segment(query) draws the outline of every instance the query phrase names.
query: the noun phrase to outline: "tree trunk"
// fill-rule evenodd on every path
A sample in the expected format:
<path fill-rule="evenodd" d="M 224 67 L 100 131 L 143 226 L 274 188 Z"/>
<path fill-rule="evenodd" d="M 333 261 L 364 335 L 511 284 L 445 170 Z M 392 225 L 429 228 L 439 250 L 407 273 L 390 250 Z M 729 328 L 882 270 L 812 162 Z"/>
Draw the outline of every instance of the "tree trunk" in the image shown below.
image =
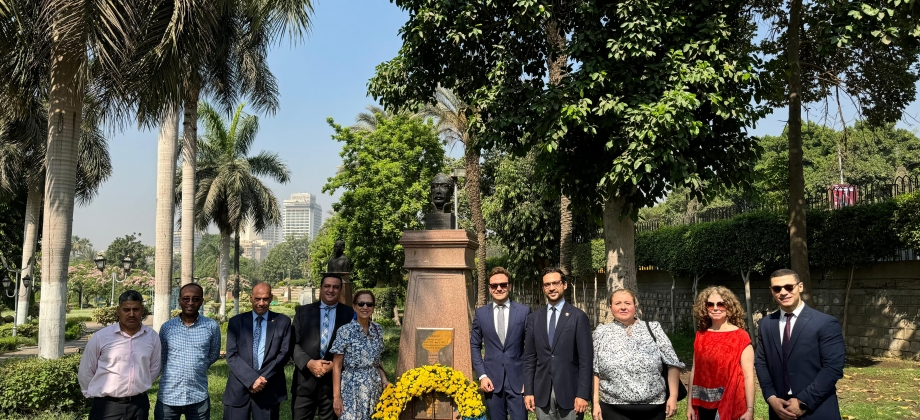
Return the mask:
<path fill-rule="evenodd" d="M 698 290 L 698 284 L 699 280 L 703 277 L 699 274 L 694 274 L 694 277 L 692 285 L 692 296 L 691 298 L 694 303 L 697 296 Z"/>
<path fill-rule="evenodd" d="M 676 318 L 675 295 L 676 279 L 672 273 L 672 283 L 670 291 L 670 320 L 671 324 L 670 328 L 670 332 L 674 333 L 676 325 Z"/>
<path fill-rule="evenodd" d="M 489 298 L 486 268 L 487 249 L 486 244 L 486 229 L 482 209 L 480 186 L 481 173 L 479 160 L 480 154 L 479 148 L 471 145 L 467 141 L 465 154 L 466 182 L 465 187 L 470 206 L 472 222 L 476 231 L 479 247 L 476 252 L 477 258 L 476 266 L 478 281 L 478 294 L 476 307 L 484 306 Z"/>
<path fill-rule="evenodd" d="M 623 215 L 625 200 L 617 196 L 612 191 L 604 205 L 603 214 L 603 222 L 604 240 L 606 255 L 606 267 L 608 295 L 618 288 L 626 288 L 638 293 L 636 276 L 635 253 L 635 227 L 633 219 L 627 215 Z"/>
<path fill-rule="evenodd" d="M 842 330 L 844 342 L 845 343 L 847 331 L 848 323 L 848 312 L 850 292 L 852 284 L 855 268 L 855 264 L 851 264 L 851 268 L 850 273 L 847 284 L 844 299 L 844 303 L 842 323 Z"/>
<path fill-rule="evenodd" d="M 181 284 L 191 283 L 194 275 L 194 249 L 195 227 L 195 177 L 197 153 L 197 122 L 198 116 L 197 112 L 199 93 L 197 85 L 187 89 L 184 99 L 183 132 L 182 200 L 181 219 Z"/>
<path fill-rule="evenodd" d="M 24 229 L 23 253 L 20 267 L 24 268 L 28 266 L 30 260 L 34 255 L 38 237 L 37 227 L 42 208 L 42 191 L 40 185 L 31 185 L 28 190 Z M 18 297 L 18 309 L 15 315 L 15 324 L 20 325 L 24 324 L 28 315 L 30 290 L 31 288 L 20 287 Z M 27 275 L 32 276 L 34 266 L 29 268 L 21 273 L 23 278 Z M 33 279 L 33 281 L 38 281 L 38 279 Z"/>
<path fill-rule="evenodd" d="M 812 289 L 808 259 L 806 220 L 805 185 L 804 185 L 802 136 L 801 99 L 802 85 L 800 59 L 800 40 L 802 0 L 790 0 L 790 18 L 788 32 L 787 54 L 789 65 L 789 91 L 788 95 L 789 105 L 788 131 L 789 149 L 789 216 L 790 254 L 791 266 L 805 286 L 801 295 L 803 300 L 810 305 Z"/>
<path fill-rule="evenodd" d="M 234 286 L 233 291 L 234 305 L 234 314 L 237 315 L 240 313 L 240 272 L 239 268 L 240 256 L 240 244 L 239 229 L 234 234 Z"/>
<path fill-rule="evenodd" d="M 549 84 L 553 86 L 559 86 L 565 74 L 567 58 L 565 53 L 566 39 L 553 18 L 545 22 L 544 28 L 549 51 L 547 58 L 547 67 L 549 75 Z M 559 267 L 567 277 L 571 272 L 571 264 L 573 249 L 573 219 L 570 204 L 570 199 L 563 193 L 560 198 L 560 236 Z"/>
<path fill-rule="evenodd" d="M 219 312 L 221 316 L 226 316 L 226 304 L 227 280 L 229 269 L 229 250 L 231 238 L 229 234 L 221 232 L 221 236 L 219 262 L 219 272 L 218 287 L 220 295 L 220 308 Z"/>
<path fill-rule="evenodd" d="M 746 311 L 746 322 L 748 327 L 748 331 L 751 338 L 752 342 L 756 342 L 756 337 L 753 319 L 752 308 L 750 284 L 750 270 L 745 271 L 741 269 L 741 274 L 744 284 L 745 289 Z"/>
<path fill-rule="evenodd" d="M 42 240 L 43 247 L 42 266 L 42 288 L 39 318 L 40 325 L 38 341 L 38 357 L 56 360 L 64 355 L 64 330 L 66 307 L 68 271 L 71 242 L 74 201 L 79 153 L 78 147 L 82 117 L 83 86 L 78 73 L 87 59 L 79 42 L 71 38 L 75 33 L 57 33 L 52 43 L 51 83 L 49 97 L 49 129 L 46 156 L 46 170 Z M 65 43 L 77 45 L 61 45 Z"/>
<path fill-rule="evenodd" d="M 158 144 L 156 225 L 155 252 L 155 294 L 153 311 L 154 315 L 153 324 L 156 331 L 170 318 L 170 311 L 172 275 L 174 211 L 174 189 L 178 140 L 179 117 L 177 109 L 170 109 L 161 122 Z"/>

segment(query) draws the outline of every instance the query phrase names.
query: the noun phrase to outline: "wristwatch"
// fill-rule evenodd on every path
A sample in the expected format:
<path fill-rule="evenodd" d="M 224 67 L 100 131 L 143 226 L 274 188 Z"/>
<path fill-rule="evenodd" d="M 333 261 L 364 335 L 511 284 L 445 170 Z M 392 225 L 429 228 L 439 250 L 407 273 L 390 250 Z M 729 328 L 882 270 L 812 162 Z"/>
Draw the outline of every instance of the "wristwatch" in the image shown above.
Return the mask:
<path fill-rule="evenodd" d="M 803 401 L 799 400 L 799 408 L 804 412 L 810 411 L 808 407 Z"/>

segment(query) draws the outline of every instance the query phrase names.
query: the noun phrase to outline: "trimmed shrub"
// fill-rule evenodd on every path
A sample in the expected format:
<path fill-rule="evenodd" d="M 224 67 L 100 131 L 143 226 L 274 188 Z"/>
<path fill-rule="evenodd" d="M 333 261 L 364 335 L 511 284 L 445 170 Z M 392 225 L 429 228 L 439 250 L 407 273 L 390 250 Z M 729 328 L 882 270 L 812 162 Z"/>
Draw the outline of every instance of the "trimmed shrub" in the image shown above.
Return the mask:
<path fill-rule="evenodd" d="M 17 329 L 17 335 L 24 337 L 37 338 L 39 328 L 37 319 L 33 319 L 32 321 L 18 326 Z"/>
<path fill-rule="evenodd" d="M 294 279 L 296 280 L 291 280 L 286 284 L 292 287 L 302 287 L 306 286 L 310 283 L 309 280 L 303 279 Z"/>
<path fill-rule="evenodd" d="M 37 344 L 37 340 L 33 338 L 18 336 L 16 337 L 4 337 L 0 338 L 0 352 L 9 352 L 18 350 L 20 346 L 33 346 Z"/>
<path fill-rule="evenodd" d="M 117 312 L 117 306 L 110 306 L 108 307 L 101 307 L 93 310 L 92 315 L 92 321 L 99 323 L 103 325 L 107 325 L 112 324 L 118 321 Z"/>
<path fill-rule="evenodd" d="M 903 242 L 909 247 L 920 249 L 920 191 L 909 194 L 900 196 L 894 200 L 897 206 L 893 219 L 893 224 L 899 238 Z"/>
<path fill-rule="evenodd" d="M 65 326 L 65 340 L 76 340 L 82 338 L 86 333 L 86 327 L 85 323 L 79 320 L 75 319 L 67 319 Z"/>
<path fill-rule="evenodd" d="M 392 319 L 394 315 L 393 309 L 397 304 L 397 289 L 393 287 L 384 287 L 368 289 L 374 294 L 376 302 L 374 314 L 374 320 L 388 319 Z"/>
<path fill-rule="evenodd" d="M 180 315 L 182 311 L 181 309 L 175 309 L 170 312 L 170 318 L 174 318 Z"/>
<path fill-rule="evenodd" d="M 7 315 L 3 317 L 4 322 L 7 323 L 11 323 L 14 321 L 14 317 L 11 315 Z"/>
<path fill-rule="evenodd" d="M 66 317 L 67 322 L 85 322 L 92 321 L 92 318 L 89 316 L 75 316 L 71 317 Z"/>
<path fill-rule="evenodd" d="M 30 414 L 48 410 L 69 411 L 81 408 L 86 401 L 81 392 L 77 379 L 77 375 L 81 354 L 73 354 L 57 359 L 25 358 L 15 358 L 0 364 L 0 414 Z"/>
<path fill-rule="evenodd" d="M 226 322 L 226 321 L 225 317 L 217 313 L 208 313 L 207 317 L 216 321 L 220 324 L 222 324 Z"/>

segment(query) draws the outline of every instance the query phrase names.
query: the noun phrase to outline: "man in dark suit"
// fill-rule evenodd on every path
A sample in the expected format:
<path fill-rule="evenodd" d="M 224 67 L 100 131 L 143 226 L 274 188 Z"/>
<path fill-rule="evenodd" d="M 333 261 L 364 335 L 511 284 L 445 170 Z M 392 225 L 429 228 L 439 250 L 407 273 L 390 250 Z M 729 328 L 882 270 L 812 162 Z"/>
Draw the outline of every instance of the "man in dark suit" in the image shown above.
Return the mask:
<path fill-rule="evenodd" d="M 770 275 L 771 289 L 774 299 L 780 304 L 780 310 L 760 320 L 758 331 L 758 345 L 756 350 L 755 367 L 762 393 L 770 407 L 769 414 L 770 419 L 790 420 L 798 418 L 827 420 L 841 418 L 836 393 L 835 383 L 842 377 L 845 360 L 845 349 L 841 327 L 836 318 L 820 312 L 805 305 L 799 297 L 804 287 L 795 271 L 781 268 Z"/>
<path fill-rule="evenodd" d="M 337 418 L 333 410 L 332 365 L 333 354 L 328 351 L 336 337 L 338 329 L 352 321 L 355 313 L 351 307 L 339 303 L 339 297 L 342 289 L 343 279 L 335 275 L 326 274 L 321 283 L 321 301 L 312 304 L 298 307 L 293 321 L 294 339 L 293 357 L 295 366 L 291 391 L 292 397 L 292 420 L 312 420 L 317 413 L 320 420 L 333 420 Z"/>
<path fill-rule="evenodd" d="M 485 394 L 485 400 L 491 420 L 506 420 L 510 414 L 510 420 L 526 420 L 527 416 L 523 401 L 523 364 L 522 359 L 526 321 L 530 308 L 509 299 L 511 285 L 509 272 L 502 267 L 494 267 L 489 274 L 489 289 L 494 302 L 477 309 L 473 320 L 470 339 L 472 366 L 480 381 L 480 388 Z M 484 346 L 485 357 L 481 354 Z"/>
<path fill-rule="evenodd" d="M 257 283 L 253 288 L 250 298 L 253 310 L 232 317 L 228 322 L 227 335 L 226 358 L 230 371 L 223 398 L 225 420 L 278 420 L 280 403 L 287 399 L 286 384 L 284 368 L 290 357 L 290 345 L 291 321 L 287 316 L 269 311 L 269 306 L 272 300 L 271 287 L 266 283 Z"/>
<path fill-rule="evenodd" d="M 547 308 L 535 311 L 527 318 L 524 352 L 524 399 L 526 408 L 536 414 L 538 420 L 582 419 L 592 392 L 593 364 L 593 348 L 591 327 L 586 313 L 564 301 L 563 294 L 568 287 L 563 274 L 559 268 L 545 268 L 542 273 L 542 287 L 548 302 Z"/>

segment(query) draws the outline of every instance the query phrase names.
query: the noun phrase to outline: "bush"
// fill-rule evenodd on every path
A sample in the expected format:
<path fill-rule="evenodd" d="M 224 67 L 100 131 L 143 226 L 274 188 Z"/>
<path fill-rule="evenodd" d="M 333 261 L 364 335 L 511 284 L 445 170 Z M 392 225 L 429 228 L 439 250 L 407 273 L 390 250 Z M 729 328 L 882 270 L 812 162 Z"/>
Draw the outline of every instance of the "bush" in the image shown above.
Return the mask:
<path fill-rule="evenodd" d="M 77 319 L 67 319 L 65 326 L 65 340 L 76 340 L 82 338 L 86 333 L 86 327 L 85 323 Z"/>
<path fill-rule="evenodd" d="M 394 315 L 393 309 L 397 304 L 397 288 L 393 287 L 382 287 L 369 289 L 374 295 L 376 301 L 374 315 L 375 320 L 392 319 Z"/>
<path fill-rule="evenodd" d="M 115 323 L 118 321 L 117 312 L 117 306 L 110 306 L 108 307 L 101 307 L 93 310 L 92 315 L 92 321 L 99 323 L 103 325 L 107 325 Z"/>
<path fill-rule="evenodd" d="M 6 337 L 0 338 L 0 353 L 5 352 L 9 352 L 18 350 L 20 346 L 33 346 L 37 344 L 37 340 L 33 338 L 19 336 L 15 337 Z"/>
<path fill-rule="evenodd" d="M 67 322 L 72 322 L 70 321 L 77 322 L 87 322 L 92 320 L 93 319 L 89 316 L 75 316 L 71 317 L 66 317 Z"/>
<path fill-rule="evenodd" d="M 903 242 L 909 247 L 916 249 L 920 249 L 920 190 L 913 193 L 901 196 L 895 199 L 897 207 L 893 217 L 893 224 L 899 238 Z"/>
<path fill-rule="evenodd" d="M 81 392 L 77 379 L 77 375 L 81 354 L 72 354 L 59 359 L 19 358 L 11 359 L 0 365 L 0 414 L 10 415 L 15 413 L 26 414 L 49 410 L 70 411 L 83 407 L 86 401 Z"/>
<path fill-rule="evenodd" d="M 170 318 L 174 318 L 180 315 L 182 311 L 181 309 L 175 309 L 170 312 Z"/>
<path fill-rule="evenodd" d="M 303 279 L 298 279 L 294 280 L 287 281 L 287 285 L 292 287 L 302 287 L 306 286 L 310 283 L 309 280 Z"/>
<path fill-rule="evenodd" d="M 220 324 L 225 323 L 226 321 L 225 317 L 217 313 L 208 313 L 207 317 L 216 321 Z"/>
<path fill-rule="evenodd" d="M 7 315 L 3 317 L 4 322 L 7 323 L 11 323 L 14 321 L 14 317 L 11 315 Z"/>

